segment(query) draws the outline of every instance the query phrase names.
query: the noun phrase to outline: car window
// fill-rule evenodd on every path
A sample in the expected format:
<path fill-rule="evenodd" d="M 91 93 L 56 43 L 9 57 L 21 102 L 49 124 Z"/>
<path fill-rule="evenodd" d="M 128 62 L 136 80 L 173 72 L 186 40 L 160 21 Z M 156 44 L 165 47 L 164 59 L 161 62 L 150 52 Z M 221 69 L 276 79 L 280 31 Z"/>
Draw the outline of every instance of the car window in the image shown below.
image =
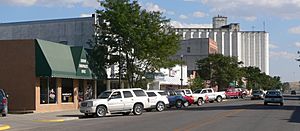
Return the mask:
<path fill-rule="evenodd" d="M 208 93 L 212 93 L 212 90 L 210 89 L 206 91 L 208 91 Z"/>
<path fill-rule="evenodd" d="M 143 90 L 133 90 L 134 94 L 138 97 L 147 96 Z"/>
<path fill-rule="evenodd" d="M 190 90 L 186 90 L 186 94 L 191 94 L 191 91 Z"/>
<path fill-rule="evenodd" d="M 147 93 L 149 97 L 153 97 L 158 96 L 153 92 L 147 92 Z"/>
<path fill-rule="evenodd" d="M 207 93 L 207 90 L 204 90 L 200 93 L 202 94 Z"/>
<path fill-rule="evenodd" d="M 202 90 L 197 90 L 193 93 L 200 93 L 201 91 Z"/>
<path fill-rule="evenodd" d="M 166 96 L 168 94 L 165 92 L 157 92 L 162 96 Z"/>
<path fill-rule="evenodd" d="M 122 98 L 121 94 L 122 93 L 118 91 L 116 92 L 115 92 L 111 95 L 111 99 L 117 99 Z"/>
<path fill-rule="evenodd" d="M 128 98 L 133 97 L 132 93 L 129 91 L 123 91 L 124 97 L 124 98 Z"/>
<path fill-rule="evenodd" d="M 106 92 L 102 92 L 98 97 L 100 99 L 106 99 L 110 96 L 111 92 L 112 91 L 104 91 Z"/>
<path fill-rule="evenodd" d="M 3 93 L 0 91 L 0 98 L 4 97 Z"/>

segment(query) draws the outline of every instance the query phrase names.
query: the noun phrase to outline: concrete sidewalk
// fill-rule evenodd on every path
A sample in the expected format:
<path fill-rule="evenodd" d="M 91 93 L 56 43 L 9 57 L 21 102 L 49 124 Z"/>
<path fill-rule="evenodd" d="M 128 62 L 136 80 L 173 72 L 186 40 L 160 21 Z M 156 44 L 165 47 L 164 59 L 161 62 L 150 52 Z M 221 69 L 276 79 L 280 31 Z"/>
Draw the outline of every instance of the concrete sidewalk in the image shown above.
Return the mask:
<path fill-rule="evenodd" d="M 8 128 L 15 129 L 19 129 L 28 128 L 31 126 L 38 126 L 44 123 L 53 123 L 62 122 L 80 119 L 80 118 L 84 118 L 84 115 L 77 110 L 69 110 L 68 111 L 48 112 L 44 113 L 40 113 L 20 114 L 9 114 L 5 117 L 0 117 L 0 131 L 3 130 L 10 129 Z"/>

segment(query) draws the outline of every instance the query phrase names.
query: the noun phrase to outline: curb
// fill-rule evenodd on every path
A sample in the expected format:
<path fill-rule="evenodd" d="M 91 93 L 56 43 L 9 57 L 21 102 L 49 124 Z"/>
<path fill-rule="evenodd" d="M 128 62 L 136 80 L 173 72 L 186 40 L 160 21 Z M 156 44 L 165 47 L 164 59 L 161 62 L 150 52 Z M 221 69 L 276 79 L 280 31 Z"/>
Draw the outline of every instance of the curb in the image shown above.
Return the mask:
<path fill-rule="evenodd" d="M 58 119 L 44 120 L 32 120 L 35 122 L 40 122 L 51 123 L 55 123 L 68 121 L 80 119 L 78 118 L 68 118 L 64 119 Z"/>
<path fill-rule="evenodd" d="M 1 125 L 0 123 L 0 131 L 10 129 L 10 126 L 8 125 Z"/>

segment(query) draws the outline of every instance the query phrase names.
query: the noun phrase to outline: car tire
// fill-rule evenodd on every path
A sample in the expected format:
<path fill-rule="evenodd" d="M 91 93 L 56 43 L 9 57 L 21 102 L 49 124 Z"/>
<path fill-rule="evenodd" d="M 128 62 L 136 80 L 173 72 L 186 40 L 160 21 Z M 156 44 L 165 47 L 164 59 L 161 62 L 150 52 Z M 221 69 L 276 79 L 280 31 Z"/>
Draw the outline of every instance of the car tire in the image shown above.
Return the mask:
<path fill-rule="evenodd" d="M 160 112 L 164 110 L 165 108 L 165 104 L 162 102 L 158 102 L 156 105 L 156 110 Z"/>
<path fill-rule="evenodd" d="M 197 105 L 199 106 L 203 105 L 203 101 L 200 97 L 197 101 Z"/>
<path fill-rule="evenodd" d="M 218 103 L 222 102 L 222 97 L 221 96 L 217 96 L 216 100 Z"/>
<path fill-rule="evenodd" d="M 96 117 L 104 117 L 106 115 L 107 111 L 106 107 L 102 106 L 98 106 L 96 109 Z"/>
<path fill-rule="evenodd" d="M 141 104 L 135 104 L 133 108 L 133 111 L 134 115 L 141 115 L 143 112 L 143 105 Z"/>
<path fill-rule="evenodd" d="M 6 114 L 2 114 L 2 117 L 6 117 L 8 115 Z"/>
<path fill-rule="evenodd" d="M 176 108 L 182 108 L 183 104 L 183 101 L 181 100 L 177 100 L 175 104 Z"/>
<path fill-rule="evenodd" d="M 130 115 L 131 112 L 124 112 L 122 113 L 125 117 L 126 116 Z"/>
<path fill-rule="evenodd" d="M 245 96 L 247 95 L 243 94 L 241 95 L 241 99 L 245 99 Z"/>
<path fill-rule="evenodd" d="M 188 101 L 184 102 L 183 105 L 184 107 L 188 107 L 190 105 Z"/>

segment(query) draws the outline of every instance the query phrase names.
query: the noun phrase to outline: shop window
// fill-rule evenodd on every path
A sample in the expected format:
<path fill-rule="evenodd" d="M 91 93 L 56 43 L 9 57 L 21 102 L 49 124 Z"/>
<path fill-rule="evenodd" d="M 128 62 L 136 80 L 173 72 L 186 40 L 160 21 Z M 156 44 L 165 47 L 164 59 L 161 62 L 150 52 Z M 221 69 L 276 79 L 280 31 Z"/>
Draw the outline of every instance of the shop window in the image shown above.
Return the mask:
<path fill-rule="evenodd" d="M 62 79 L 62 102 L 74 102 L 73 93 L 73 80 L 71 79 Z"/>
<path fill-rule="evenodd" d="M 57 92 L 56 79 L 54 78 L 40 78 L 40 104 L 49 104 L 56 103 L 57 101 Z"/>
<path fill-rule="evenodd" d="M 78 96 L 78 100 L 79 102 L 83 101 L 84 95 L 84 80 L 79 80 L 79 85 Z"/>
<path fill-rule="evenodd" d="M 188 47 L 187 48 L 187 53 L 190 53 L 192 51 L 190 49 L 192 48 Z"/>

